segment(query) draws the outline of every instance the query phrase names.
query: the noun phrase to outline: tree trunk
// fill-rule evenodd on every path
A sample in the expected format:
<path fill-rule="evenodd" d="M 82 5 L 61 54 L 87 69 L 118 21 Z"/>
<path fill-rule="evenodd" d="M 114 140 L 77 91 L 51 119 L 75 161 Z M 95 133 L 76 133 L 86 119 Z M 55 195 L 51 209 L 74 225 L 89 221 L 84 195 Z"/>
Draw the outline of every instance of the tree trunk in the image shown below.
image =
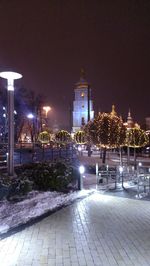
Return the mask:
<path fill-rule="evenodd" d="M 102 163 L 105 164 L 106 158 L 106 147 L 104 147 L 103 152 L 103 154 Z"/>
<path fill-rule="evenodd" d="M 102 149 L 100 147 L 99 151 L 100 155 L 100 159 L 102 159 Z"/>
<path fill-rule="evenodd" d="M 120 164 L 122 167 L 122 147 L 120 147 Z"/>
<path fill-rule="evenodd" d="M 137 168 L 136 165 L 136 148 L 134 148 L 134 168 L 136 169 Z"/>
<path fill-rule="evenodd" d="M 88 145 L 88 157 L 91 157 L 91 145 Z"/>
<path fill-rule="evenodd" d="M 130 148 L 131 147 L 127 146 L 127 164 L 129 167 L 130 163 Z"/>

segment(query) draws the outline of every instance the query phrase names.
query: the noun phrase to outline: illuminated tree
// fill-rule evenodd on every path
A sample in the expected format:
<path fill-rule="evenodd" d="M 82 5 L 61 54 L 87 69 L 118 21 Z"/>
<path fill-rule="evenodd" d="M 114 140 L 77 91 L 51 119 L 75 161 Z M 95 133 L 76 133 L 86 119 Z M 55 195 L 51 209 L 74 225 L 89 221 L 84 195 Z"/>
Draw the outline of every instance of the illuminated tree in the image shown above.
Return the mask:
<path fill-rule="evenodd" d="M 85 132 L 80 130 L 81 131 L 77 131 L 74 136 L 74 140 L 75 140 L 77 144 L 85 144 L 86 143 L 86 139 Z"/>
<path fill-rule="evenodd" d="M 85 126 L 85 130 L 87 137 L 87 138 L 91 143 L 95 144 L 100 147 L 102 147 L 104 151 L 103 154 L 103 163 L 105 163 L 106 154 L 106 150 L 112 148 L 117 148 L 124 145 L 125 144 L 126 134 L 126 129 L 124 125 L 121 117 L 117 116 L 113 109 L 111 113 L 101 113 L 96 117 L 95 118 L 93 122 L 91 121 Z"/>
<path fill-rule="evenodd" d="M 38 139 L 42 144 L 46 144 L 50 142 L 50 134 L 46 131 L 44 131 L 40 133 L 38 137 Z"/>
<path fill-rule="evenodd" d="M 126 142 L 127 146 L 135 148 L 143 147 L 147 145 L 149 140 L 147 135 L 145 131 L 139 128 L 130 128 L 132 129 L 128 129 L 126 135 Z"/>
<path fill-rule="evenodd" d="M 55 136 L 56 142 L 59 142 L 57 143 L 65 145 L 70 142 L 71 142 L 71 136 L 69 132 L 64 130 L 61 130 L 57 132 Z"/>
<path fill-rule="evenodd" d="M 149 139 L 148 136 L 145 131 L 137 127 L 133 128 L 131 128 L 127 130 L 126 135 L 126 144 L 129 148 L 130 147 L 134 148 L 134 162 L 136 168 L 136 148 L 140 148 L 145 146 L 149 143 Z"/>

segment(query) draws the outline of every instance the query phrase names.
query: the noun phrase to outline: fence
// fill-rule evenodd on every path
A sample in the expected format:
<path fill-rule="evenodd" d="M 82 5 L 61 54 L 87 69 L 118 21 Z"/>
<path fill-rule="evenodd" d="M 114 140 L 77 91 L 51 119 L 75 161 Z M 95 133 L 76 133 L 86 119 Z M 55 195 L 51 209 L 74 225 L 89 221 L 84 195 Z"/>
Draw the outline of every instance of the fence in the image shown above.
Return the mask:
<path fill-rule="evenodd" d="M 76 151 L 73 146 L 69 145 L 64 147 L 42 147 L 35 143 L 19 143 L 15 144 L 14 155 L 14 163 L 15 165 L 28 163 L 37 162 L 47 161 L 51 161 L 62 158 L 75 158 L 76 156 Z M 1 166 L 6 164 L 7 162 L 7 144 L 0 144 L 0 164 Z"/>

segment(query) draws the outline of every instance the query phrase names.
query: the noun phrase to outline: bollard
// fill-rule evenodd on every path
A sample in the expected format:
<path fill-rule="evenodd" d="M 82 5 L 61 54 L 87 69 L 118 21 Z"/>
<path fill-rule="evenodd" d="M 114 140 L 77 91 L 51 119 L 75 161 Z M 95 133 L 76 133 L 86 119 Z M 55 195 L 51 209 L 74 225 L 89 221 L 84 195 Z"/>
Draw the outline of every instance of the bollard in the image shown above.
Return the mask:
<path fill-rule="evenodd" d="M 79 174 L 80 172 L 78 183 L 78 189 L 81 190 L 83 189 L 83 174 L 85 171 L 85 169 L 83 165 L 82 164 L 79 168 Z"/>
<path fill-rule="evenodd" d="M 96 176 L 98 176 L 98 163 L 96 163 Z"/>

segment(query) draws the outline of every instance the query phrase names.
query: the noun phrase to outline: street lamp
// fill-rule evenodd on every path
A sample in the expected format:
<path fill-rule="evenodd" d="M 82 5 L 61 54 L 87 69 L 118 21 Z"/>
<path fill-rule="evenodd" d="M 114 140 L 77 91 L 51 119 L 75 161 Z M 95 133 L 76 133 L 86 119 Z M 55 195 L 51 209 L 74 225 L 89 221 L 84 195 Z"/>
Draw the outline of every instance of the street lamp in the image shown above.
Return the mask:
<path fill-rule="evenodd" d="M 31 140 L 33 143 L 35 136 L 34 137 L 35 134 L 34 121 L 34 115 L 31 113 L 30 112 L 27 116 L 28 119 L 32 120 L 32 124 L 31 135 Z"/>
<path fill-rule="evenodd" d="M 85 171 L 85 169 L 83 165 L 80 165 L 79 168 L 79 174 L 80 172 L 78 183 L 78 189 L 81 190 L 83 189 L 83 175 Z"/>
<path fill-rule="evenodd" d="M 7 79 L 8 100 L 8 159 L 7 163 L 8 173 L 10 176 L 13 176 L 14 172 L 14 80 L 22 78 L 22 75 L 18 73 L 9 71 L 5 71 L 7 72 L 0 72 L 0 77 L 6 79 Z"/>
<path fill-rule="evenodd" d="M 51 107 L 49 106 L 43 106 L 43 110 L 45 111 L 46 119 L 47 117 L 48 113 L 51 109 Z"/>
<path fill-rule="evenodd" d="M 26 116 L 30 119 L 33 119 L 34 117 L 35 116 L 31 113 Z"/>
<path fill-rule="evenodd" d="M 124 188 L 124 184 L 123 175 L 123 166 L 120 165 L 119 167 L 119 171 L 121 179 L 122 184 L 122 188 Z"/>
<path fill-rule="evenodd" d="M 42 131 L 43 129 L 44 126 L 48 127 L 48 117 L 47 119 L 48 113 L 51 109 L 51 107 L 49 106 L 43 106 L 43 110 L 45 111 L 45 118 L 43 119 L 44 121 L 44 125 L 42 122 Z"/>

